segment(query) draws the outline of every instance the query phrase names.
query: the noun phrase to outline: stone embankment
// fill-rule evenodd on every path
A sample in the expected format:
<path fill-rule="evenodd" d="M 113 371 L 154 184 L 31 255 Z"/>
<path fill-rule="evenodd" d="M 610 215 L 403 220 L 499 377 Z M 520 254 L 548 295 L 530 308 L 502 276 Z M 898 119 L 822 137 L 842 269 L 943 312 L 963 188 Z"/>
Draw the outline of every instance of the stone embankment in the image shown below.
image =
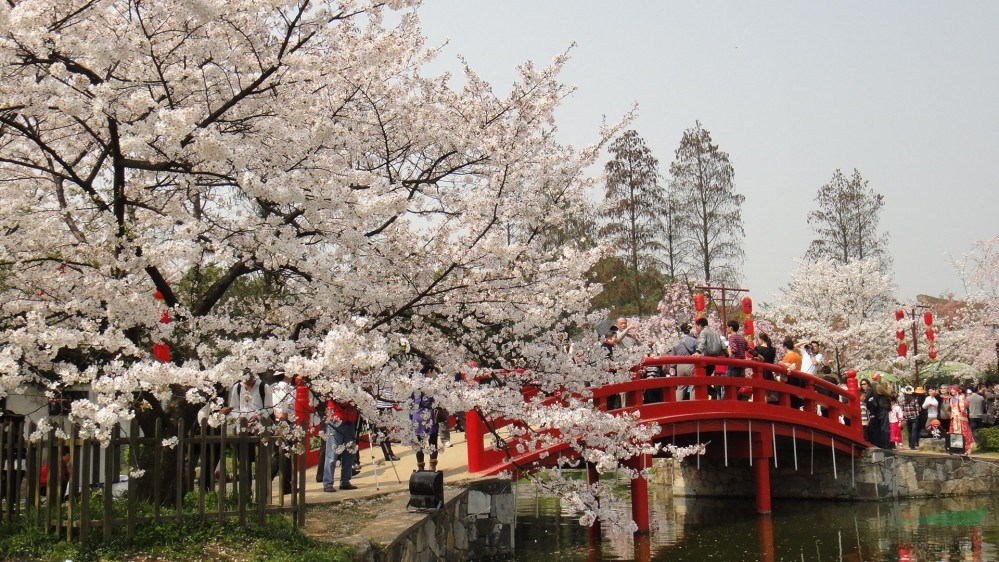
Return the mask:
<path fill-rule="evenodd" d="M 999 489 L 999 464 L 995 460 L 933 453 L 867 449 L 855 460 L 846 455 L 838 455 L 834 464 L 828 454 L 818 456 L 813 463 L 811 457 L 799 458 L 797 467 L 785 462 L 778 468 L 771 467 L 771 492 L 774 499 L 785 498 L 844 500 L 876 500 L 888 498 L 909 498 L 954 496 L 992 493 Z M 731 465 L 726 467 L 713 463 L 702 462 L 700 468 L 688 458 L 682 465 L 668 460 L 660 462 L 652 481 L 680 496 L 730 497 L 735 496 L 752 497 L 755 490 L 751 468 Z"/>
<path fill-rule="evenodd" d="M 359 530 L 356 535 L 336 541 L 354 547 L 356 554 L 355 560 L 367 562 L 396 561 L 415 562 L 447 560 L 473 560 L 514 554 L 515 503 L 512 485 L 509 480 L 490 479 L 470 482 L 465 489 L 448 488 L 445 492 L 445 505 L 441 509 L 425 513 L 407 511 L 408 494 L 397 495 L 381 509 L 381 513 L 374 522 Z"/>

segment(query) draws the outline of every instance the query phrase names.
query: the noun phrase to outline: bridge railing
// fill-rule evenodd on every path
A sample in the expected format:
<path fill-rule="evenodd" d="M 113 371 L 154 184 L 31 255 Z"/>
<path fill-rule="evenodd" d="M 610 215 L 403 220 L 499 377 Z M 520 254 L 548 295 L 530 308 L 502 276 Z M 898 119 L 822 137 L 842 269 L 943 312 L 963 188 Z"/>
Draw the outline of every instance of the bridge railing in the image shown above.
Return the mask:
<path fill-rule="evenodd" d="M 680 407 L 680 403 L 703 403 L 703 410 L 709 410 L 717 417 L 723 417 L 727 410 L 744 417 L 757 416 L 761 419 L 801 419 L 814 427 L 847 437 L 858 443 L 864 442 L 858 387 L 852 371 L 847 374 L 846 389 L 806 373 L 759 361 L 697 356 L 665 356 L 646 359 L 632 370 L 634 377 L 630 381 L 590 388 L 590 397 L 595 408 L 615 414 L 638 411 L 643 419 L 661 419 L 681 410 L 688 416 L 695 415 L 698 408 L 691 404 Z M 508 460 L 507 448 L 516 454 L 517 446 L 527 443 L 524 439 L 514 437 L 506 440 L 506 448 L 495 442 L 492 433 L 523 425 L 516 420 L 499 417 L 482 420 L 474 409 L 466 414 L 466 430 L 469 470 L 475 472 L 484 471 Z M 668 376 L 668 369 L 692 365 L 692 374 L 685 376 Z M 657 376 L 646 376 L 647 370 L 658 368 L 664 373 Z M 537 393 L 525 388 L 525 399 L 530 399 Z M 739 376 L 727 376 L 729 367 Z M 549 398 L 548 402 L 555 402 L 559 398 Z"/>

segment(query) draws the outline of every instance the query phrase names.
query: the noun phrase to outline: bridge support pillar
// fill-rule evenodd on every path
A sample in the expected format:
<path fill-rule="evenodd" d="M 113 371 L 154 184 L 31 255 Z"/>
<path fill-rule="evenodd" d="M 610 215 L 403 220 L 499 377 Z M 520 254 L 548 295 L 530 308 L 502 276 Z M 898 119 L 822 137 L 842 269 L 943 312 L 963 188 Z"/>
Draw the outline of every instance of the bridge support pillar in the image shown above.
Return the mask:
<path fill-rule="evenodd" d="M 650 529 L 649 514 L 648 481 L 640 472 L 647 467 L 648 459 L 648 455 L 640 455 L 632 460 L 632 468 L 639 471 L 639 475 L 631 480 L 631 491 L 632 517 L 637 526 L 637 533 L 648 533 Z"/>
<path fill-rule="evenodd" d="M 588 543 L 592 552 L 600 553 L 599 548 L 601 540 L 601 529 L 600 520 L 596 519 L 592 525 L 588 529 Z M 591 486 L 597 483 L 600 479 L 599 472 L 597 471 L 596 464 L 591 462 L 586 462 L 587 474 L 587 483 Z"/>
<path fill-rule="evenodd" d="M 769 464 L 771 456 L 772 444 L 771 436 L 761 431 L 754 436 L 754 445 L 753 466 L 757 512 L 761 514 L 771 514 L 771 492 L 769 472 Z"/>

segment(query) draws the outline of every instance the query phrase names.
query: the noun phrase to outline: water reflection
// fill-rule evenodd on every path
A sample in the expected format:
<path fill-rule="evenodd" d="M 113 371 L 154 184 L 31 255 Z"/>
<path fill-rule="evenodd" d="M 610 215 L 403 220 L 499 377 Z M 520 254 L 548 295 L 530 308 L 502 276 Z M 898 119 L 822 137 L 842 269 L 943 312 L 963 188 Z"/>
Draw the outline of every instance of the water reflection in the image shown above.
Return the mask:
<path fill-rule="evenodd" d="M 801 501 L 774 501 L 772 516 L 757 516 L 752 499 L 709 499 L 673 498 L 663 492 L 650 497 L 652 533 L 637 540 L 629 533 L 603 528 L 599 545 L 591 549 L 587 528 L 579 526 L 575 514 L 563 510 L 558 499 L 537 496 L 529 483 L 517 486 L 518 501 L 517 550 L 515 561 L 625 560 L 680 561 L 865 561 L 999 561 L 999 497 L 987 496 L 941 499 L 853 503 Z M 624 502 L 619 509 L 631 509 Z"/>

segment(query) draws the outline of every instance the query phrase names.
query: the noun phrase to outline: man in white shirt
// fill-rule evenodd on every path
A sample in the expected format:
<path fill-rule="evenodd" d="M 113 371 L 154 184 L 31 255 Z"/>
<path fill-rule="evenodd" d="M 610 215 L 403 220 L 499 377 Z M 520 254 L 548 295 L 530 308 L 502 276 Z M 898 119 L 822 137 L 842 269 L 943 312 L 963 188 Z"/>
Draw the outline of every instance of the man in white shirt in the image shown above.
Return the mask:
<path fill-rule="evenodd" d="M 824 357 L 822 353 L 822 347 L 818 342 L 814 341 L 812 343 L 812 359 L 816 374 L 820 373 L 824 364 Z"/>
<path fill-rule="evenodd" d="M 813 375 L 817 374 L 817 366 L 813 357 L 812 343 L 807 343 L 801 346 L 801 356 L 802 360 L 801 369 L 803 372 Z"/>
<path fill-rule="evenodd" d="M 222 413 L 237 421 L 244 420 L 249 424 L 256 424 L 269 425 L 273 408 L 273 397 L 270 387 L 258 380 L 255 374 L 249 372 L 243 381 L 236 384 L 230 389 L 228 407 L 221 409 Z M 237 433 L 242 429 L 237 425 Z"/>
<path fill-rule="evenodd" d="M 248 423 L 248 428 L 258 429 L 271 424 L 273 411 L 273 399 L 270 387 L 258 380 L 255 374 L 247 372 L 243 381 L 237 383 L 229 390 L 228 406 L 219 411 L 234 420 L 236 424 L 235 431 L 240 434 L 243 430 L 243 425 Z M 236 477 L 241 495 L 248 500 L 251 494 L 251 474 L 250 465 L 256 462 L 258 443 L 245 442 L 246 448 L 245 453 L 248 465 L 239 469 Z M 244 450 L 239 450 L 235 452 L 237 459 L 243 459 Z"/>

